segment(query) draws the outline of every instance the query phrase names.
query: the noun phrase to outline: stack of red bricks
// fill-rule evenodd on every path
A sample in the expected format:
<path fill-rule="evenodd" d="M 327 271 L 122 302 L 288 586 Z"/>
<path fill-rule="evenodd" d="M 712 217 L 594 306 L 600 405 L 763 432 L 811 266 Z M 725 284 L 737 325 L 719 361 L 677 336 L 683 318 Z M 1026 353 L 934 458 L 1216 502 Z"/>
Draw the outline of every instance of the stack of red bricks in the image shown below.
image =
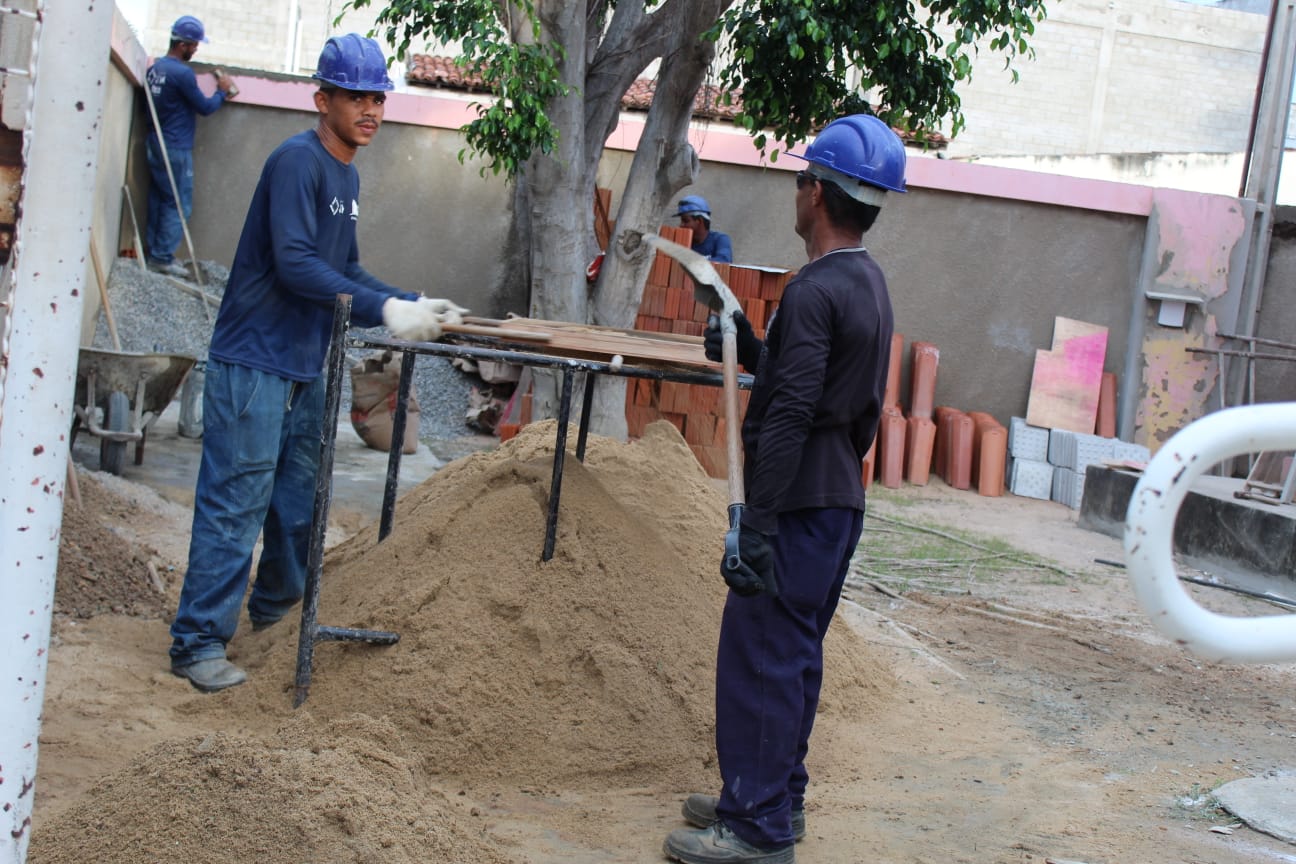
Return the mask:
<path fill-rule="evenodd" d="M 638 438 L 648 424 L 663 418 L 678 428 L 694 454 L 711 477 L 727 476 L 726 441 L 727 430 L 722 387 L 628 378 L 626 414 L 629 436 Z M 638 330 L 699 336 L 704 332 L 709 309 L 695 300 L 693 282 L 681 265 L 671 257 L 658 253 L 650 271 L 634 328 Z M 763 338 L 766 324 L 793 273 L 713 262 L 719 277 L 729 286 L 758 337 Z M 660 235 L 684 246 L 691 245 L 691 230 L 663 225 Z M 745 412 L 749 393 L 740 391 L 740 414 Z"/>
<path fill-rule="evenodd" d="M 875 477 L 887 488 L 898 488 L 906 481 L 915 485 L 927 485 L 933 472 L 953 488 L 966 490 L 975 487 L 980 495 L 1001 496 L 1004 490 L 1007 447 L 1007 430 L 986 412 L 964 412 L 954 407 L 934 405 L 939 349 L 932 343 L 916 341 L 910 345 L 910 410 L 907 418 L 898 403 L 905 342 L 902 334 L 893 334 L 889 372 L 883 411 L 876 440 L 865 459 L 862 474 L 866 489 Z"/>

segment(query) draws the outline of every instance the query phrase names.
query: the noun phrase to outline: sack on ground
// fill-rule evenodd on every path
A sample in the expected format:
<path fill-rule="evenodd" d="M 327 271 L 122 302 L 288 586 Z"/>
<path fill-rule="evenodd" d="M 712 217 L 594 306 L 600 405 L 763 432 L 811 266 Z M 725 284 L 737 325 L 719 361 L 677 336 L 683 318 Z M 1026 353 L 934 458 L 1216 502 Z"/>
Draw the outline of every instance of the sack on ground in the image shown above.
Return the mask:
<path fill-rule="evenodd" d="M 367 447 L 384 452 L 390 452 L 399 381 L 402 354 L 387 350 L 376 354 L 351 367 L 352 397 L 351 419 L 353 427 Z M 402 453 L 409 454 L 416 451 L 418 443 L 419 408 L 415 394 L 411 389 L 407 404 Z"/>

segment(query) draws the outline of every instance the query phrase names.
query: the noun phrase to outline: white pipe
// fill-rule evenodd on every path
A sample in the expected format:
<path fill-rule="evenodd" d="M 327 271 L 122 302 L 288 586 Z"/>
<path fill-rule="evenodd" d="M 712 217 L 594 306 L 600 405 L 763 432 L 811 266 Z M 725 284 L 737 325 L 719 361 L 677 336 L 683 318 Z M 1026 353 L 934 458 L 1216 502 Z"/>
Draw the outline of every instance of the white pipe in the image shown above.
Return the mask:
<path fill-rule="evenodd" d="M 31 106 L 24 135 L 22 188 L 13 248 L 8 337 L 4 347 L 7 370 L 0 406 L 0 739 L 0 864 L 22 864 L 29 842 L 64 490 L 68 470 L 69 440 L 90 235 L 114 5 L 110 0 L 43 0 L 39 5 Z"/>
<path fill-rule="evenodd" d="M 1173 530 L 1176 516 L 1194 480 L 1220 462 L 1239 454 L 1296 449 L 1296 402 L 1237 407 L 1212 413 L 1183 429 L 1162 446 L 1135 487 L 1127 513 L 1124 540 L 1128 572 L 1139 603 L 1160 631 L 1204 659 L 1223 662 L 1296 662 L 1296 614 L 1240 617 L 1216 614 L 1196 604 L 1176 574 L 1172 558 Z"/>

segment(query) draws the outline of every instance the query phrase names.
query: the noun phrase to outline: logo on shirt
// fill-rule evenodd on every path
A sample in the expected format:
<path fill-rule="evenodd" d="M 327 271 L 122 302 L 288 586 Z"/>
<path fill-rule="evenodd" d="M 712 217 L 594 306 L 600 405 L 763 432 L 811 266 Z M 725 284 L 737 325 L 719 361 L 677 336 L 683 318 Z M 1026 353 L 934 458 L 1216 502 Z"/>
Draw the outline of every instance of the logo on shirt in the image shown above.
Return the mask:
<path fill-rule="evenodd" d="M 358 206 L 358 202 L 354 198 L 351 203 L 351 210 L 350 217 L 353 222 L 358 220 L 359 210 Z"/>
<path fill-rule="evenodd" d="M 344 206 L 340 200 L 336 197 L 334 197 L 329 206 L 330 212 L 335 216 L 342 214 Z"/>

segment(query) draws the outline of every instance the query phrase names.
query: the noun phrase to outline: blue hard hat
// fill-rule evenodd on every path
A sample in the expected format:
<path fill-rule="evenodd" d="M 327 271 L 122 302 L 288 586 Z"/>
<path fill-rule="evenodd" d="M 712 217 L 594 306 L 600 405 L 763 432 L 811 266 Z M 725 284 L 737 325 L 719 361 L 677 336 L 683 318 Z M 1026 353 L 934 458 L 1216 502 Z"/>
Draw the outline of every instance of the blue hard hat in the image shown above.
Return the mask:
<path fill-rule="evenodd" d="M 691 195 L 683 198 L 679 201 L 677 213 L 673 214 L 677 217 L 690 214 L 701 214 L 709 219 L 711 215 L 711 211 L 708 203 L 702 196 Z"/>
<path fill-rule="evenodd" d="M 375 40 L 353 33 L 329 38 L 321 52 L 313 78 L 340 88 L 356 91 L 389 91 L 395 88 L 387 73 L 387 65 L 381 49 Z"/>
<path fill-rule="evenodd" d="M 828 124 L 802 154 L 790 154 L 822 168 L 809 171 L 817 177 L 835 182 L 852 197 L 865 203 L 880 203 L 881 197 L 877 192 L 864 186 L 904 193 L 906 157 L 903 143 L 897 134 L 883 121 L 870 114 L 855 114 L 835 120 Z"/>
<path fill-rule="evenodd" d="M 203 25 L 199 19 L 189 14 L 176 19 L 171 29 L 170 38 L 175 41 L 208 43 Z"/>

